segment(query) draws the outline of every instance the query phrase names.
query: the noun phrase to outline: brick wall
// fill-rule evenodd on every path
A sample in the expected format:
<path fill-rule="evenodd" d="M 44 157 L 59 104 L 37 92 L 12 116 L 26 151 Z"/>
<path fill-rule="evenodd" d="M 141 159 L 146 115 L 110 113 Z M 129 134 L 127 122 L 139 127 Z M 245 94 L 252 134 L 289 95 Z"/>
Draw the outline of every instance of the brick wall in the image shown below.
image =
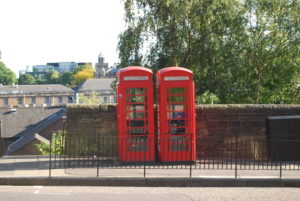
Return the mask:
<path fill-rule="evenodd" d="M 264 136 L 266 133 L 266 121 L 268 116 L 296 115 L 300 115 L 300 105 L 198 105 L 196 108 L 196 124 L 197 136 L 226 136 L 230 135 L 251 136 Z M 74 105 L 72 104 L 67 106 L 67 129 L 70 131 L 96 131 L 116 134 L 116 108 L 112 105 L 107 106 L 91 105 Z"/>
<path fill-rule="evenodd" d="M 267 116 L 300 115 L 300 105 L 199 105 L 196 109 L 196 124 L 197 136 L 226 136 L 230 135 L 249 136 L 265 136 L 266 132 Z"/>
<path fill-rule="evenodd" d="M 67 106 L 67 124 L 66 126 L 68 134 L 66 140 L 66 153 L 73 156 L 82 154 L 87 155 L 87 154 L 94 155 L 94 150 L 92 147 L 98 146 L 97 141 L 98 140 L 95 133 L 102 133 L 99 137 L 100 141 L 107 142 L 109 143 L 101 143 L 101 155 L 113 157 L 117 157 L 117 143 L 112 144 L 112 140 L 113 140 L 117 133 L 116 122 L 116 110 L 115 106 L 93 105 L 79 105 L 71 104 Z M 79 140 L 81 143 L 80 148 L 78 145 Z M 91 147 L 84 150 L 83 147 Z M 82 135 L 86 136 L 83 138 L 80 136 Z M 74 150 L 73 146 L 77 147 Z"/>
<path fill-rule="evenodd" d="M 95 131 L 103 133 L 109 133 L 116 136 L 116 110 L 115 106 L 109 105 L 83 105 L 69 104 L 67 107 L 67 130 L 70 132 L 91 132 Z"/>
<path fill-rule="evenodd" d="M 263 140 L 266 138 L 266 133 L 267 117 L 270 116 L 295 115 L 300 115 L 300 105 L 198 105 L 196 108 L 196 120 L 197 142 L 197 154 L 198 158 L 211 156 L 233 155 L 233 152 L 228 152 L 228 147 L 236 149 L 241 151 L 240 157 L 246 157 L 260 159 L 265 158 L 267 153 L 261 153 L 261 149 L 267 146 Z M 112 135 L 116 135 L 116 110 L 115 106 L 88 106 L 72 105 L 67 108 L 67 131 L 85 133 L 97 131 Z M 236 136 L 239 136 L 239 139 L 243 141 L 243 143 L 236 143 Z M 241 152 L 244 150 L 251 150 L 249 151 Z"/>
<path fill-rule="evenodd" d="M 23 147 L 12 154 L 13 155 L 40 155 L 40 154 L 36 148 L 35 149 L 35 144 L 39 144 L 41 142 L 37 140 L 33 140 L 33 141 L 29 143 Z"/>
<path fill-rule="evenodd" d="M 61 118 L 60 118 L 49 126 L 38 132 L 38 134 L 50 140 L 50 136 L 55 132 L 59 131 L 60 130 L 62 131 L 64 128 L 64 120 Z"/>

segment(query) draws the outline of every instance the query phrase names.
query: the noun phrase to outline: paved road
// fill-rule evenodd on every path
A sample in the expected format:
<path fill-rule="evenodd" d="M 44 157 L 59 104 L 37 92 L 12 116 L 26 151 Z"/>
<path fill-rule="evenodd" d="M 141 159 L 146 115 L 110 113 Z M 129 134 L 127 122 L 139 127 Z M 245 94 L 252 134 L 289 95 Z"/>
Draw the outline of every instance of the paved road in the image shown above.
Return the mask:
<path fill-rule="evenodd" d="M 300 188 L 167 188 L 163 187 L 161 188 L 151 187 L 147 188 L 141 187 L 54 187 L 32 186 L 0 186 L 0 201 L 46 201 L 50 200 L 63 201 L 104 201 L 108 200 L 113 201 L 166 201 L 170 200 L 175 201 L 229 201 L 263 201 L 267 200 L 278 201 L 298 201 L 300 197 Z"/>

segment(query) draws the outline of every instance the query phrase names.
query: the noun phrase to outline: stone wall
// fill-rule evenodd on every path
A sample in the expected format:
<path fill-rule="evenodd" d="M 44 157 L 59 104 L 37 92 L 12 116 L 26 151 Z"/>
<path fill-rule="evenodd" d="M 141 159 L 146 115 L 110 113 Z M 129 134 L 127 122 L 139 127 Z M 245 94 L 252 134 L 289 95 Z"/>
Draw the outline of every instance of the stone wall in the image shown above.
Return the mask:
<path fill-rule="evenodd" d="M 300 115 L 300 105 L 198 105 L 196 108 L 196 126 L 197 136 L 229 136 L 233 135 L 246 136 L 265 136 L 266 130 L 267 116 Z M 116 107 L 112 105 L 105 106 L 93 105 L 72 105 L 67 105 L 67 130 L 73 132 L 91 132 L 95 131 L 103 133 L 110 133 L 115 136 L 117 131 L 116 118 Z"/>
<path fill-rule="evenodd" d="M 197 123 L 196 128 L 197 132 L 197 136 L 228 136 L 232 135 L 247 136 L 265 136 L 266 132 L 267 124 L 267 117 L 270 116 L 298 115 L 300 115 L 300 105 L 199 105 L 196 109 L 196 121 Z"/>
<path fill-rule="evenodd" d="M 116 137 L 117 133 L 116 118 L 116 107 L 109 105 L 81 105 L 71 104 L 67 106 L 67 123 L 66 154 L 69 154 L 73 156 L 92 155 L 99 154 L 104 157 L 117 157 L 117 148 Z M 94 147 L 98 147 L 101 144 L 101 148 L 98 153 L 95 153 Z M 81 145 L 78 146 L 79 141 Z M 101 135 L 94 135 L 99 134 Z"/>
<path fill-rule="evenodd" d="M 196 110 L 197 152 L 197 158 L 206 157 L 211 153 L 212 157 L 220 157 L 224 155 L 229 156 L 236 153 L 233 151 L 239 150 L 241 157 L 245 157 L 259 159 L 267 158 L 267 152 L 262 152 L 261 149 L 266 149 L 267 145 L 265 141 L 267 129 L 267 116 L 300 115 L 300 105 L 197 105 Z M 94 106 L 69 105 L 67 108 L 67 132 L 85 134 L 91 132 L 93 133 L 98 132 L 103 136 L 116 136 L 117 132 L 116 117 L 116 110 L 115 106 L 106 106 L 92 105 Z M 114 150 L 112 147 L 107 147 L 107 150 Z M 117 153 L 116 149 L 113 153 L 114 157 Z M 240 142 L 237 144 L 237 135 Z"/>
<path fill-rule="evenodd" d="M 66 127 L 68 132 L 93 132 L 95 131 L 103 133 L 109 133 L 115 136 L 117 131 L 116 126 L 116 107 L 112 105 L 83 105 L 69 104 L 67 107 L 67 123 Z"/>

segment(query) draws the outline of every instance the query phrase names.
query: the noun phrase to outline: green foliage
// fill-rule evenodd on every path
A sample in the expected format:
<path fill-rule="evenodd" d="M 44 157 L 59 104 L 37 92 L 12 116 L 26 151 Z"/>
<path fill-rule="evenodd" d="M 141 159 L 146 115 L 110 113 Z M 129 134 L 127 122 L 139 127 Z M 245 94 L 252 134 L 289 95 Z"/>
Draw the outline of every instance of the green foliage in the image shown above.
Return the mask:
<path fill-rule="evenodd" d="M 27 85 L 34 84 L 35 82 L 35 78 L 30 74 L 23 74 L 19 77 L 18 82 L 18 84 L 21 85 Z"/>
<path fill-rule="evenodd" d="M 62 77 L 61 73 L 60 73 L 56 70 L 51 70 L 45 74 L 46 82 L 48 84 L 56 84 L 60 83 L 61 79 L 61 75 Z"/>
<path fill-rule="evenodd" d="M 299 32 L 300 22 L 299 18 L 300 2 L 294 0 L 290 1 L 270 0 L 251 0 L 247 1 L 231 0 L 202 0 L 198 1 L 188 0 L 184 1 L 178 0 L 169 1 L 161 0 L 124 0 L 125 18 L 128 27 L 119 37 L 119 50 L 120 66 L 138 65 L 151 67 L 154 71 L 169 66 L 182 66 L 191 69 L 194 73 L 194 78 L 196 86 L 196 95 L 200 96 L 208 92 L 216 95 L 221 103 L 299 103 L 299 86 L 300 69 L 299 46 L 300 36 Z"/>
<path fill-rule="evenodd" d="M 99 97 L 97 92 L 93 91 L 88 95 L 80 94 L 78 94 L 78 103 L 81 104 L 101 104 L 102 102 Z"/>
<path fill-rule="evenodd" d="M 80 71 L 82 71 L 89 68 L 93 68 L 93 66 L 89 64 L 86 64 L 78 66 L 77 67 L 72 73 L 75 74 L 79 72 Z"/>
<path fill-rule="evenodd" d="M 51 145 L 53 146 L 50 146 L 50 144 L 44 142 L 38 143 L 40 144 L 35 144 L 35 148 L 38 150 L 41 155 L 50 155 L 50 151 L 52 155 L 58 155 L 62 154 L 63 150 L 63 132 L 61 131 L 57 131 L 57 132 L 52 134 L 51 141 L 52 142 Z"/>
<path fill-rule="evenodd" d="M 70 72 L 68 72 L 64 73 L 61 77 L 61 84 L 66 86 L 70 87 L 74 79 L 73 77 L 74 73 Z"/>
<path fill-rule="evenodd" d="M 4 63 L 0 61 L 0 84 L 5 85 L 11 85 L 17 83 L 17 78 L 15 74 L 11 69 L 7 68 L 5 64 Z"/>
<path fill-rule="evenodd" d="M 82 83 L 87 79 L 95 78 L 94 77 L 94 69 L 91 67 L 87 67 L 89 68 L 84 68 L 83 70 L 79 71 L 73 75 L 73 77 L 72 86 L 74 87 Z"/>
<path fill-rule="evenodd" d="M 207 91 L 206 92 L 201 95 L 202 96 L 197 96 L 196 99 L 197 104 L 216 104 L 220 103 L 220 101 L 218 97 L 214 94 Z"/>

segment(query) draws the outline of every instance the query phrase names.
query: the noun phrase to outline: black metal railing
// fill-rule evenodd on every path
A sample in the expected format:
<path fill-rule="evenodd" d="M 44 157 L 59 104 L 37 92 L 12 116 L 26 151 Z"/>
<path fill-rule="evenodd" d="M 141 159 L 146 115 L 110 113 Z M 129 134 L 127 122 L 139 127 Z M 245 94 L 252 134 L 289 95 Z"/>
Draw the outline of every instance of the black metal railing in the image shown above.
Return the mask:
<path fill-rule="evenodd" d="M 239 170 L 277 170 L 281 178 L 283 170 L 299 170 L 300 166 L 300 139 L 289 137 L 287 140 L 284 136 L 273 138 L 262 136 L 198 136 L 193 138 L 188 134 L 175 135 L 166 137 L 151 137 L 139 135 L 133 136 L 129 138 L 121 137 L 114 133 L 102 133 L 93 132 L 89 133 L 69 133 L 51 139 L 50 153 L 50 177 L 52 169 L 63 168 L 68 171 L 85 168 L 95 168 L 94 176 L 98 176 L 102 169 L 141 169 L 146 177 L 146 171 L 153 169 L 169 169 L 171 171 L 175 169 L 185 169 L 189 171 L 189 176 L 192 177 L 194 171 L 199 170 L 233 170 L 236 178 Z"/>
<path fill-rule="evenodd" d="M 1 158 L 4 154 L 7 148 L 7 147 L 6 143 L 7 144 L 1 137 L 0 140 L 0 156 Z"/>

